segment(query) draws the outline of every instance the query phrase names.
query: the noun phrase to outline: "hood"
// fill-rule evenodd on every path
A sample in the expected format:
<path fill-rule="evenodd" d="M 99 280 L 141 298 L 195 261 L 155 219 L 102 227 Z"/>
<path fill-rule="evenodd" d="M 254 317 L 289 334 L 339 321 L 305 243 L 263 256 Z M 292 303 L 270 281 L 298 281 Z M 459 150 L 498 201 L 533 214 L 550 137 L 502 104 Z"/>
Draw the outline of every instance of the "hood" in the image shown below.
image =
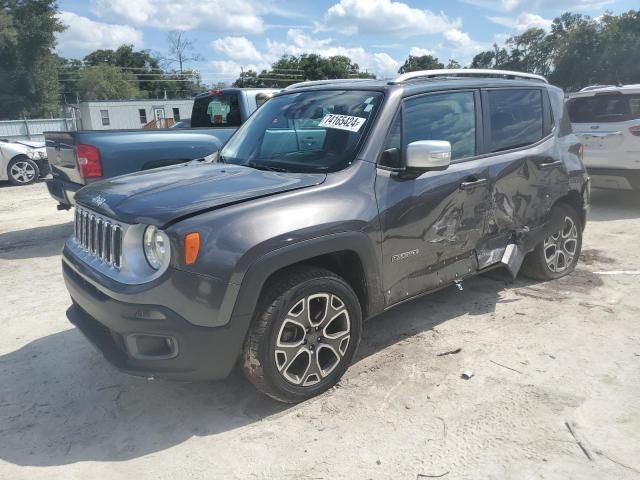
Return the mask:
<path fill-rule="evenodd" d="M 236 203 L 279 193 L 321 184 L 326 178 L 325 174 L 284 173 L 264 171 L 242 166 L 205 163 L 191 163 L 140 172 L 90 184 L 77 192 L 75 199 L 77 203 L 97 212 L 126 223 L 146 223 L 161 226 L 173 221 L 201 211 L 216 209 L 232 203 Z"/>
<path fill-rule="evenodd" d="M 14 140 L 14 143 L 20 144 L 26 146 L 30 148 L 37 149 L 45 148 L 45 143 L 43 142 L 30 141 L 22 140 Z"/>

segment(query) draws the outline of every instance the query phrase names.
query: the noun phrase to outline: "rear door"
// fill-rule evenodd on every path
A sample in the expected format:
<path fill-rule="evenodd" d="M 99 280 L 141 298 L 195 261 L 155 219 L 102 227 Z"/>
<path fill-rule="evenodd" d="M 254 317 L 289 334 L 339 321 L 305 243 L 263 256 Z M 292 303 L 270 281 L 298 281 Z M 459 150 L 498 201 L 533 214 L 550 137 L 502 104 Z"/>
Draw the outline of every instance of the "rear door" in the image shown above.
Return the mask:
<path fill-rule="evenodd" d="M 487 225 L 487 232 L 493 246 L 503 246 L 518 232 L 541 225 L 544 221 L 554 202 L 568 191 L 568 174 L 553 134 L 554 123 L 548 93 L 544 87 L 518 88 L 487 89 L 483 91 L 483 104 L 485 135 L 484 139 L 485 151 L 490 167 L 492 206 Z M 493 260 L 492 256 L 488 255 L 488 260 Z"/>
<path fill-rule="evenodd" d="M 574 132 L 583 143 L 584 147 L 584 162 L 586 166 L 591 168 L 616 169 L 640 169 L 640 93 L 624 94 L 619 91 L 612 92 L 598 92 L 585 97 L 576 97 L 569 100 L 567 106 L 573 127 Z"/>
<path fill-rule="evenodd" d="M 424 292 L 446 285 L 475 271 L 477 266 L 475 250 L 483 235 L 485 217 L 488 211 L 489 195 L 488 169 L 486 163 L 476 158 L 480 127 L 479 91 L 469 90 L 423 95 L 406 99 L 390 131 L 378 167 L 375 189 L 381 221 L 385 301 L 390 305 Z M 419 140 L 446 140 L 452 144 L 452 163 L 447 170 L 426 172 L 416 177 L 406 177 L 402 171 L 407 144 Z"/>

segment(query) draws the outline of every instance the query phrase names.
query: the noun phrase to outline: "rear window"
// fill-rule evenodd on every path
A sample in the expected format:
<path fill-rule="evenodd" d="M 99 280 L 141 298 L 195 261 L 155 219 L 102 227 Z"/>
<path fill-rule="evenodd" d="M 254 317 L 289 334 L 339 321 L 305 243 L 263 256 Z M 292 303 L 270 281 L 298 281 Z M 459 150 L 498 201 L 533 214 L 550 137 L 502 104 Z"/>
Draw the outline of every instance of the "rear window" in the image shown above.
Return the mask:
<path fill-rule="evenodd" d="M 638 119 L 640 118 L 640 94 L 631 95 L 627 95 L 619 93 L 611 94 L 598 94 L 594 96 L 574 98 L 568 100 L 567 105 L 571 122 L 576 123 L 603 123 L 620 122 Z"/>
<path fill-rule="evenodd" d="M 488 92 L 490 123 L 490 131 L 489 146 L 490 152 L 497 152 L 526 146 L 540 141 L 544 137 L 543 126 L 543 99 L 541 89 L 510 89 L 508 90 L 492 90 Z"/>
<path fill-rule="evenodd" d="M 191 127 L 239 127 L 242 123 L 237 92 L 220 92 L 205 97 L 197 98 L 194 103 L 191 122 Z"/>

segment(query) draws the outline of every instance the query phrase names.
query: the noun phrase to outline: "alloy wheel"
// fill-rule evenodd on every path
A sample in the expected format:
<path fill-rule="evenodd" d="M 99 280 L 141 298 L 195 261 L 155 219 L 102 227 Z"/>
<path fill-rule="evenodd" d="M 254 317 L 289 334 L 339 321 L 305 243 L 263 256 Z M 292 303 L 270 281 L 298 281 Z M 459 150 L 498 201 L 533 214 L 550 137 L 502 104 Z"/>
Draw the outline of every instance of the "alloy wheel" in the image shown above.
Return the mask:
<path fill-rule="evenodd" d="M 294 385 L 303 387 L 315 385 L 328 376 L 340 363 L 347 351 L 351 336 L 351 325 L 349 313 L 344 301 L 333 293 L 315 293 L 297 301 L 289 311 L 278 332 L 274 354 L 276 367 L 285 380 Z"/>
<path fill-rule="evenodd" d="M 36 174 L 34 167 L 29 163 L 25 161 L 19 161 L 14 163 L 11 167 L 10 172 L 11 176 L 19 183 L 27 183 L 31 182 L 34 178 Z"/>
<path fill-rule="evenodd" d="M 563 272 L 569 268 L 573 263 L 576 253 L 578 245 L 578 229 L 573 220 L 568 216 L 566 216 L 562 230 L 546 238 L 543 246 L 544 255 L 547 266 L 552 272 L 559 273 Z"/>

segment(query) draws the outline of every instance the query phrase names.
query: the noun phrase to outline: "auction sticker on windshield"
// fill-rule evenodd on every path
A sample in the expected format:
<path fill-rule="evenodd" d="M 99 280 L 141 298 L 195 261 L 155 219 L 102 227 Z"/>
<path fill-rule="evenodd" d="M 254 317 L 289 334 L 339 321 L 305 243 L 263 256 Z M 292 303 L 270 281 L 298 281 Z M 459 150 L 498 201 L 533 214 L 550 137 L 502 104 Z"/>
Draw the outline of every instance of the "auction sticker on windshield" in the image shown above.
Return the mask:
<path fill-rule="evenodd" d="M 354 132 L 358 132 L 366 120 L 366 118 L 334 114 L 327 114 L 317 126 L 321 127 L 345 130 Z"/>

